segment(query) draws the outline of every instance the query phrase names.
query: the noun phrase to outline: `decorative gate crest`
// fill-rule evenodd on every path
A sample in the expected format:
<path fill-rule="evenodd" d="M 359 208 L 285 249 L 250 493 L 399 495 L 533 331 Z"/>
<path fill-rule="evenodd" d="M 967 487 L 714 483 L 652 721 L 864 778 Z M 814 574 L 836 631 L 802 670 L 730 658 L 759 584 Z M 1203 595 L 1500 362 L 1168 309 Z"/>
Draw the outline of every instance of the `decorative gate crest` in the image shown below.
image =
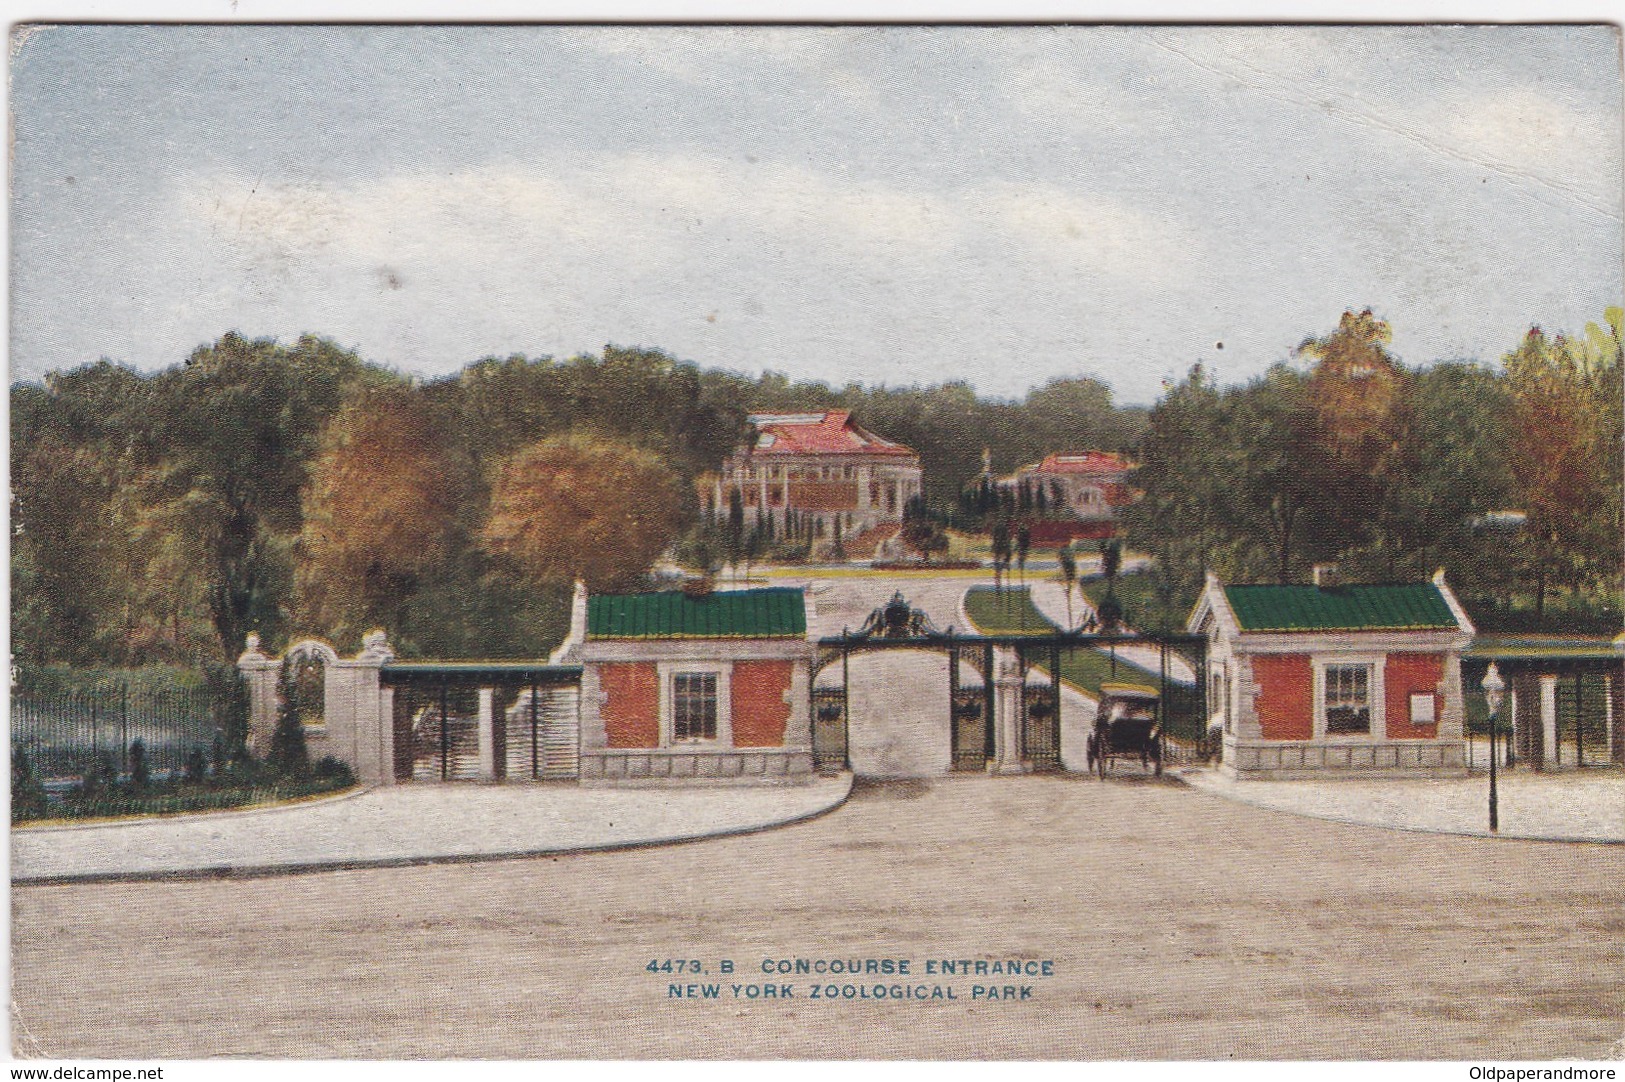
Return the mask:
<path fill-rule="evenodd" d="M 853 638 L 862 639 L 904 639 L 933 638 L 943 636 L 925 612 L 912 606 L 898 590 L 887 603 L 873 611 Z"/>

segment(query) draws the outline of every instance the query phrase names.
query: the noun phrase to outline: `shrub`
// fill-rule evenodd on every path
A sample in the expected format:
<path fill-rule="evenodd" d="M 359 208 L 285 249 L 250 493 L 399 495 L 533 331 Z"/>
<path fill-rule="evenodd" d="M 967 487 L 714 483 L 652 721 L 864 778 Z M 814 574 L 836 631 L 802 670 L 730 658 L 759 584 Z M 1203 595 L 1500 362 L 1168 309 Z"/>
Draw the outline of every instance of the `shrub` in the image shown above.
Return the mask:
<path fill-rule="evenodd" d="M 131 744 L 129 748 L 129 758 L 131 778 L 131 782 L 136 789 L 144 789 L 150 784 L 150 769 L 147 762 L 145 743 L 139 736 Z"/>
<path fill-rule="evenodd" d="M 43 817 L 46 813 L 46 792 L 26 750 L 20 743 L 14 743 L 12 751 L 11 784 L 11 816 L 13 822 Z"/>
<path fill-rule="evenodd" d="M 75 796 L 81 800 L 92 800 L 100 798 L 114 791 L 117 786 L 117 775 L 114 769 L 110 755 L 104 754 L 90 764 L 82 775 L 81 780 L 75 791 Z"/>
<path fill-rule="evenodd" d="M 267 763 L 274 772 L 285 777 L 307 777 L 310 769 L 302 719 L 298 715 L 295 707 L 286 696 L 279 711 L 277 724 L 273 734 Z"/>
<path fill-rule="evenodd" d="M 195 747 L 187 755 L 184 764 L 184 773 L 185 781 L 191 785 L 201 785 L 205 782 L 207 775 L 207 760 L 202 747 Z"/>
<path fill-rule="evenodd" d="M 315 765 L 312 772 L 315 778 L 336 780 L 346 786 L 354 783 L 354 775 L 349 765 L 336 757 L 330 755 L 322 757 Z"/>

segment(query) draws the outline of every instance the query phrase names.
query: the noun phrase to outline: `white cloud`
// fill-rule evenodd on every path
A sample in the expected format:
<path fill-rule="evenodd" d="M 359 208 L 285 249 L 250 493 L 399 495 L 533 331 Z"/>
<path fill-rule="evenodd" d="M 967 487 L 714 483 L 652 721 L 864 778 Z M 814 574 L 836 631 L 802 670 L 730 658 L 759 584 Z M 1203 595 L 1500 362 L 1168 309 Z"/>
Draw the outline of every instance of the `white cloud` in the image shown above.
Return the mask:
<path fill-rule="evenodd" d="M 1055 264 L 1109 278 L 1160 277 L 1189 253 L 1189 243 L 1173 225 L 1118 202 L 1044 184 L 987 183 L 943 192 L 923 192 L 875 182 L 858 184 L 790 164 L 751 164 L 712 157 L 629 155 L 590 168 L 547 174 L 496 166 L 448 174 L 400 175 L 348 187 L 282 185 L 262 188 L 227 176 L 194 181 L 183 197 L 178 220 L 206 222 L 210 239 L 257 274 L 280 278 L 327 263 L 372 267 L 432 266 L 477 277 L 499 273 L 515 261 L 587 261 L 637 275 L 670 273 L 710 245 L 782 250 L 796 263 L 866 263 L 881 271 L 891 264 L 942 259 L 967 246 L 1002 251 L 1004 266 L 1049 269 Z"/>
<path fill-rule="evenodd" d="M 1438 131 L 1442 141 L 1464 157 L 1568 191 L 1574 191 L 1597 205 L 1619 207 L 1621 137 L 1617 120 L 1592 115 L 1571 104 L 1530 87 L 1516 87 L 1468 100 L 1453 100 L 1436 106 L 1420 125 Z"/>

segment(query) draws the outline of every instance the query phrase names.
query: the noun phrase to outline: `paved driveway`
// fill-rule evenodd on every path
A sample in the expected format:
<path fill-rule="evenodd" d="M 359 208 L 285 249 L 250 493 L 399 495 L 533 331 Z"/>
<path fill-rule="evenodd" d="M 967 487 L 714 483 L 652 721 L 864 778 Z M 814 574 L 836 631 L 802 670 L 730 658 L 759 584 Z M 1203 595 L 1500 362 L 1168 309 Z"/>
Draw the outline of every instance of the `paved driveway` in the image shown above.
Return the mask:
<path fill-rule="evenodd" d="M 378 788 L 352 796 L 288 807 L 226 814 L 146 819 L 113 824 L 37 828 L 11 832 L 13 881 L 147 876 L 168 874 L 285 871 L 315 867 L 383 865 L 428 860 L 464 860 L 641 845 L 757 829 L 821 813 L 843 800 L 850 782 L 844 777 L 795 786 L 718 787 L 681 789 L 579 788 L 573 784 L 549 785 L 414 784 Z"/>
<path fill-rule="evenodd" d="M 1625 850 L 1392 832 L 1298 817 L 1217 800 L 1174 783 L 1031 777 L 861 785 L 838 811 L 783 829 L 680 846 L 502 862 L 326 872 L 283 878 L 17 887 L 13 895 L 14 1032 L 21 1053 L 56 1057 L 359 1056 L 370 1057 L 1123 1058 L 1434 1058 L 1492 1060 L 1607 1057 L 1625 1032 Z M 956 989 L 957 998 L 811 999 L 811 976 L 764 977 L 762 961 L 908 959 L 909 979 L 822 980 L 821 985 Z M 935 960 L 1050 962 L 1052 975 L 996 979 L 925 974 Z M 708 967 L 699 978 L 646 971 L 650 962 L 693 959 Z M 719 998 L 671 996 L 671 985 L 716 985 Z M 1009 987 L 1013 998 L 969 998 L 975 986 Z M 792 985 L 793 998 L 758 998 L 766 983 Z M 726 981 L 717 971 L 723 958 L 739 967 Z"/>

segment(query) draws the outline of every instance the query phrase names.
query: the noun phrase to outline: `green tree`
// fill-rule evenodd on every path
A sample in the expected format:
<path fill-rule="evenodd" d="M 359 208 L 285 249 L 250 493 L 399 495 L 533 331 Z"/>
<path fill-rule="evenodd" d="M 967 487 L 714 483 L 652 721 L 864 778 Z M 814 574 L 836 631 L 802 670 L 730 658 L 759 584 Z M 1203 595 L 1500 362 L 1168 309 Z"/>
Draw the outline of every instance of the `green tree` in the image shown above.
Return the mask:
<path fill-rule="evenodd" d="M 12 746 L 10 796 L 11 818 L 13 824 L 43 817 L 47 809 L 47 792 L 26 749 L 20 742 L 14 741 Z"/>
<path fill-rule="evenodd" d="M 1069 545 L 1062 545 L 1057 554 L 1060 575 L 1064 584 L 1067 609 L 1067 630 L 1074 628 L 1073 610 L 1073 592 L 1077 582 L 1078 574 L 1076 559 Z"/>
<path fill-rule="evenodd" d="M 221 658 L 235 658 L 249 630 L 259 629 L 270 643 L 282 635 L 292 583 L 293 540 L 301 528 L 301 496 L 322 430 L 341 405 L 347 386 L 364 375 L 360 360 L 330 342 L 306 335 L 290 348 L 269 339 L 247 340 L 234 333 L 194 352 L 184 365 L 161 374 L 156 381 L 155 430 L 165 449 L 161 482 L 172 512 L 193 546 L 197 577 L 202 583 Z"/>
<path fill-rule="evenodd" d="M 1136 465 L 1127 482 L 1143 496 L 1124 510 L 1123 521 L 1130 544 L 1153 555 L 1155 574 L 1167 578 L 1178 593 L 1194 600 L 1209 568 L 1231 574 L 1233 540 L 1230 489 L 1240 457 L 1234 450 L 1222 397 L 1199 364 L 1192 367 L 1186 379 L 1170 389 L 1149 413 L 1146 430 L 1135 452 Z"/>

